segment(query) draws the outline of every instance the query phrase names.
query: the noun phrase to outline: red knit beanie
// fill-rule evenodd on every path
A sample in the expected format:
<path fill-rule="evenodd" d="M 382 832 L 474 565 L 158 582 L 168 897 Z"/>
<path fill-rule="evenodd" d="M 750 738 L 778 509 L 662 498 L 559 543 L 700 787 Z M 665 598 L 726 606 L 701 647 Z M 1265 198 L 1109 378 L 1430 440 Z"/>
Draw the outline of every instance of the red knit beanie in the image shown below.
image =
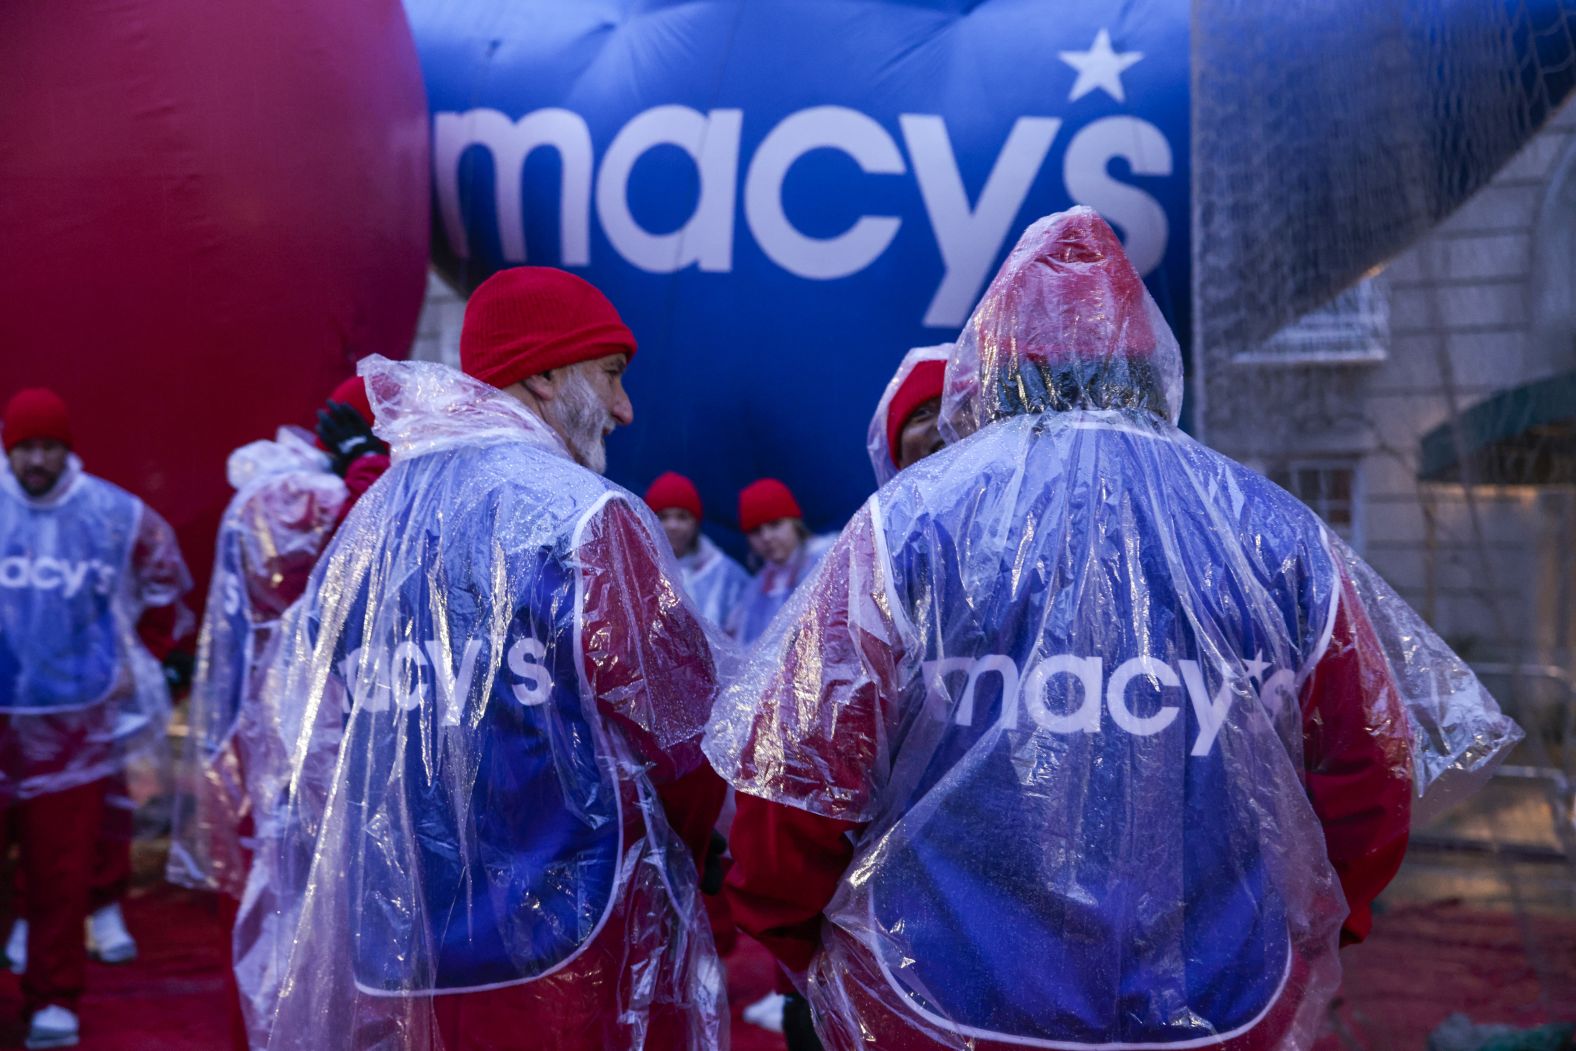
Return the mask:
<path fill-rule="evenodd" d="M 499 271 L 482 283 L 471 295 L 465 311 L 460 343 L 461 368 L 466 374 L 500 388 L 552 369 L 616 353 L 634 356 L 636 341 L 608 299 L 587 281 L 564 271 L 547 267 L 518 267 Z"/>
<path fill-rule="evenodd" d="M 702 516 L 702 504 L 697 489 L 689 479 L 671 470 L 659 476 L 645 492 L 645 501 L 654 514 L 671 509 L 685 510 L 699 520 Z"/>
<path fill-rule="evenodd" d="M 369 400 L 364 379 L 359 376 L 352 376 L 339 384 L 328 397 L 328 401 L 345 404 L 353 408 L 370 427 L 375 423 L 374 415 Z"/>
<path fill-rule="evenodd" d="M 918 408 L 927 402 L 942 397 L 947 362 L 942 360 L 927 360 L 919 362 L 905 379 L 893 397 L 888 409 L 886 428 L 889 455 L 894 466 L 898 465 L 899 437 L 903 428 Z"/>
<path fill-rule="evenodd" d="M 803 519 L 803 513 L 789 488 L 778 479 L 764 478 L 750 484 L 739 495 L 739 518 L 741 530 L 746 533 L 752 532 L 761 526 L 785 518 Z"/>
<path fill-rule="evenodd" d="M 5 452 L 9 454 L 17 444 L 34 439 L 49 439 L 57 441 L 69 447 L 73 445 L 67 408 L 63 400 L 52 391 L 44 388 L 30 388 L 18 392 L 7 403 L 0 429 Z"/>

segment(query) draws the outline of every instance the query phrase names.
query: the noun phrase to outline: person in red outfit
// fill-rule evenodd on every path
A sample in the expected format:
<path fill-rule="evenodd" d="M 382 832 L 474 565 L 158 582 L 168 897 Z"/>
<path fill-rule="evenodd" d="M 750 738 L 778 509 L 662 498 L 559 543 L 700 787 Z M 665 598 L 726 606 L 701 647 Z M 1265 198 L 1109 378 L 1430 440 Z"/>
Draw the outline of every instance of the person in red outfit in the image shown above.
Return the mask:
<path fill-rule="evenodd" d="M 867 448 L 878 485 L 884 485 L 902 470 L 942 449 L 938 424 L 946 361 L 952 351 L 952 344 L 913 348 L 903 358 L 878 403 L 868 429 Z M 814 1051 L 820 1046 L 811 1026 L 808 1004 L 786 975 L 780 978 L 775 994 L 750 1006 L 744 1018 L 770 1029 L 782 1029 L 790 1051 Z M 718 903 L 719 910 L 728 908 L 726 896 Z"/>
<path fill-rule="evenodd" d="M 942 418 L 949 446 L 887 483 L 850 522 L 792 616 L 779 619 L 716 708 L 704 749 L 739 794 L 727 895 L 739 928 L 762 941 L 806 987 L 819 1037 L 833 1051 L 1043 1047 L 1308 1048 L 1338 981 L 1337 947 L 1368 935 L 1372 902 L 1401 864 L 1415 787 L 1408 707 L 1345 558 L 1318 518 L 1268 481 L 1190 440 L 1175 427 L 1182 380 L 1177 345 L 1109 227 L 1085 208 L 1031 226 L 985 295 L 948 364 Z"/>
<path fill-rule="evenodd" d="M 341 507 L 339 522 L 343 520 L 357 501 L 387 470 L 390 464 L 388 444 L 376 435 L 374 414 L 362 377 L 353 376 L 340 383 L 330 395 L 324 408 L 319 411 L 316 430 L 318 446 L 329 454 L 331 470 L 344 479 L 350 497 Z"/>
<path fill-rule="evenodd" d="M 132 848 L 136 835 L 135 816 L 138 804 L 132 796 L 125 770 L 107 779 L 101 829 L 95 848 L 90 887 L 86 942 L 89 955 L 100 962 L 115 965 L 129 963 L 137 958 L 138 946 L 126 924 L 121 904 L 130 888 L 132 873 Z M 146 649 L 161 663 L 174 700 L 179 701 L 179 692 L 188 685 L 192 669 L 190 612 L 180 603 L 147 610 L 138 625 L 138 635 Z M 15 920 L 5 945 L 5 958 L 11 970 L 18 975 L 26 972 L 27 923 L 24 919 Z M 12 901 L 14 913 L 19 917 L 26 915 L 26 886 L 23 866 L 16 867 Z M 162 754 L 156 751 L 150 758 L 153 763 L 161 761 Z"/>
<path fill-rule="evenodd" d="M 884 485 L 902 470 L 942 449 L 938 426 L 946 362 L 952 351 L 952 344 L 912 348 L 901 361 L 877 405 L 868 430 L 867 448 L 878 485 Z M 821 1046 L 814 1033 L 807 1001 L 795 988 L 789 975 L 782 975 L 774 995 L 751 1005 L 744 1018 L 771 1029 L 782 1029 L 790 1051 L 816 1051 Z M 727 910 L 727 897 L 720 897 L 716 911 Z M 747 804 L 747 814 L 756 808 Z M 752 831 L 744 830 L 747 839 Z"/>
<path fill-rule="evenodd" d="M 279 864 L 304 870 L 299 921 L 288 944 L 268 1045 L 272 1051 L 319 1049 L 327 1031 L 346 1049 L 392 1046 L 469 1051 L 527 1046 L 553 1051 L 717 1048 L 726 1037 L 721 975 L 699 899 L 697 868 L 717 817 L 724 786 L 703 763 L 697 743 L 725 664 L 682 586 L 668 541 L 644 502 L 605 479 L 605 436 L 634 417 L 621 381 L 636 344 L 611 304 L 591 285 L 562 271 L 527 266 L 495 274 L 471 295 L 460 342 L 463 373 L 434 364 L 367 361 L 361 369 L 395 464 L 355 507 L 309 585 L 286 648 L 298 656 L 280 689 L 305 702 Z"/>
<path fill-rule="evenodd" d="M 90 885 L 86 943 L 90 957 L 105 963 L 120 964 L 131 962 L 137 956 L 137 945 L 125 923 L 120 903 L 129 889 L 132 872 L 131 848 L 135 835 L 135 800 L 130 797 L 126 776 L 123 772 L 107 780 L 100 834 L 95 846 Z M 26 972 L 27 922 L 19 918 L 13 924 L 5 946 L 6 961 L 13 972 L 20 975 Z M 12 902 L 17 917 L 25 916 L 27 891 L 23 866 L 18 866 L 15 873 Z M 147 649 L 157 657 L 160 652 L 150 643 Z M 13 827 L 9 833 L 14 839 L 17 830 Z"/>
<path fill-rule="evenodd" d="M 15 828 L 26 883 L 27 963 L 22 982 L 30 1048 L 74 1046 L 78 1040 L 77 1003 L 83 989 L 87 951 L 83 938 L 107 787 L 131 758 L 161 740 L 169 713 L 169 688 L 163 671 L 136 631 L 150 609 L 173 609 L 192 584 L 169 525 L 136 497 L 85 472 L 74 452 L 69 414 L 63 401 L 51 391 L 31 388 L 9 399 L 0 428 L 9 468 L 0 474 L 0 806 L 0 827 Z"/>
<path fill-rule="evenodd" d="M 230 455 L 227 471 L 235 494 L 222 517 L 188 714 L 187 748 L 181 760 L 181 783 L 188 791 L 178 795 L 173 815 L 168 878 L 179 885 L 220 892 L 228 919 L 225 953 L 238 960 L 274 952 L 246 933 L 234 940 L 229 934 L 246 889 L 257 809 L 272 804 L 288 771 L 288 742 L 279 739 L 278 720 L 262 695 L 282 618 L 304 591 L 314 566 L 353 504 L 388 466 L 387 448 L 372 434 L 373 416 L 362 379 L 353 376 L 334 388 L 318 418 L 318 436 L 292 426 L 282 427 L 274 439 L 249 443 Z M 240 1050 L 266 1039 L 266 1021 L 253 1006 L 258 993 L 230 967 L 226 975 L 231 992 L 231 1043 Z M 242 967 L 250 981 L 266 969 Z"/>

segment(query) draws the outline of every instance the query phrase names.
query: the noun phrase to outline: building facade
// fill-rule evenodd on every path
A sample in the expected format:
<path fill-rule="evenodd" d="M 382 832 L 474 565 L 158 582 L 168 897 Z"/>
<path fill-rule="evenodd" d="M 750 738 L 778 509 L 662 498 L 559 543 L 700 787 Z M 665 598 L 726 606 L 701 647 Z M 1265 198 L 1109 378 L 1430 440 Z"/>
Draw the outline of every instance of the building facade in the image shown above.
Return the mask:
<path fill-rule="evenodd" d="M 1261 347 L 1203 347 L 1203 438 L 1211 445 L 1262 470 L 1320 512 L 1484 677 L 1524 722 L 1541 723 L 1549 745 L 1569 742 L 1576 701 L 1568 685 L 1576 671 L 1576 133 L 1576 108 L 1566 107 L 1488 184 L 1424 238 L 1332 303 L 1290 325 Z"/>

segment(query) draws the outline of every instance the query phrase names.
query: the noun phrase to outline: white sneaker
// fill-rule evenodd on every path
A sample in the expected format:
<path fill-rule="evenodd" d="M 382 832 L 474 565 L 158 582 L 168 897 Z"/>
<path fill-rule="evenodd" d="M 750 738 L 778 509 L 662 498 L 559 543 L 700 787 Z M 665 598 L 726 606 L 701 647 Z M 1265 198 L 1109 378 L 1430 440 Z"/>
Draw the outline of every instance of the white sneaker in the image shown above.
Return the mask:
<path fill-rule="evenodd" d="M 134 960 L 137 955 L 137 945 L 127 929 L 119 904 L 112 903 L 91 914 L 87 920 L 89 952 L 97 959 L 107 964 L 118 964 Z"/>
<path fill-rule="evenodd" d="M 783 1019 L 786 995 L 773 992 L 745 1008 L 743 1012 L 743 1017 L 745 1021 L 774 1033 L 783 1033 Z"/>
<path fill-rule="evenodd" d="M 44 1049 L 76 1046 L 79 1042 L 79 1023 L 76 1014 L 59 1005 L 50 1005 L 32 1015 L 24 1047 L 28 1049 Z"/>
<path fill-rule="evenodd" d="M 27 924 L 25 920 L 18 919 L 14 922 L 5 946 L 5 954 L 9 968 L 18 975 L 25 973 L 27 952 Z"/>

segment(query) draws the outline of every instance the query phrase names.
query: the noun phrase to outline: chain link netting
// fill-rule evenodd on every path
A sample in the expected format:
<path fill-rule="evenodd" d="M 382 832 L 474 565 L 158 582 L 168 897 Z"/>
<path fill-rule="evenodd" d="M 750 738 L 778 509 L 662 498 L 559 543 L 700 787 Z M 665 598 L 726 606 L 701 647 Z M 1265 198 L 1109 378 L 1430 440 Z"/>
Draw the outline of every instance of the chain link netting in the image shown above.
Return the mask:
<path fill-rule="evenodd" d="M 1418 831 L 1403 875 L 1387 895 L 1391 927 L 1349 959 L 1346 992 L 1332 1020 L 1331 1046 L 1416 1046 L 1416 1023 L 1455 1009 L 1495 1022 L 1513 1002 L 1526 1023 L 1575 1015 L 1576 935 L 1576 360 L 1576 108 L 1560 108 L 1576 73 L 1576 4 L 1472 0 L 1334 5 L 1324 1 L 1199 0 L 1193 5 L 1194 417 L 1207 443 L 1260 468 L 1320 512 L 1473 666 L 1529 735 L 1491 787 L 1467 806 Z"/>

